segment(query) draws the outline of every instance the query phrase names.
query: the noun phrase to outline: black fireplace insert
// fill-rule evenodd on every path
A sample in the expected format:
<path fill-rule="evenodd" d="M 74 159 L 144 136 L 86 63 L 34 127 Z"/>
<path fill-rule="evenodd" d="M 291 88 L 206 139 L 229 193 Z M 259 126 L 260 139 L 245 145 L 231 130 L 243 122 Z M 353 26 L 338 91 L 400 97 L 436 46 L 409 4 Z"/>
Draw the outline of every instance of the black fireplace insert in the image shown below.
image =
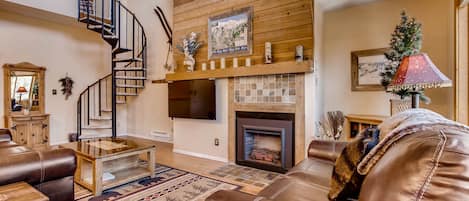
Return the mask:
<path fill-rule="evenodd" d="M 294 159 L 294 114 L 284 113 L 269 113 L 247 112 L 236 112 L 236 164 L 283 173 L 287 172 L 293 165 Z"/>

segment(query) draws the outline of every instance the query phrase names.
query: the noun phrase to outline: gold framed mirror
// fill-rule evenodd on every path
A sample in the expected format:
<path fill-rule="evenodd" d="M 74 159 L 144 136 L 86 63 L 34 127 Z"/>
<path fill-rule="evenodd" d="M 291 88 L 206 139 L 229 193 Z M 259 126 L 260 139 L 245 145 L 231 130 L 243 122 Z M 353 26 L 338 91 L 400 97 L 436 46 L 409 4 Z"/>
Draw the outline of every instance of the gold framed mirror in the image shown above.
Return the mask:
<path fill-rule="evenodd" d="M 13 115 L 44 114 L 44 83 L 45 85 L 44 76 L 46 68 L 25 62 L 15 64 L 3 64 L 4 74 L 4 95 L 5 99 L 4 106 L 5 116 Z"/>

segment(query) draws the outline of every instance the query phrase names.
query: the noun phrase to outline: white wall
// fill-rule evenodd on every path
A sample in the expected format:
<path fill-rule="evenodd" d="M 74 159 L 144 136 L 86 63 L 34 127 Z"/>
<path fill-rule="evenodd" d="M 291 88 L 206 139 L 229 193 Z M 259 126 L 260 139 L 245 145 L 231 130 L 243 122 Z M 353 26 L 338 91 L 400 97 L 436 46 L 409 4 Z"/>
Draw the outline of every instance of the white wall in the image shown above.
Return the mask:
<path fill-rule="evenodd" d="M 316 122 L 320 120 L 321 115 L 324 113 L 323 102 L 323 81 L 320 76 L 323 68 L 322 56 L 323 28 L 323 18 L 324 14 L 323 10 L 319 4 L 315 2 L 314 9 L 314 50 L 314 72 L 312 73 L 305 74 L 305 142 L 305 151 L 309 145 L 309 143 L 314 137 L 320 135 L 316 126 Z"/>
<path fill-rule="evenodd" d="M 9 13 L 4 12 L 0 12 L 0 50 L 0 64 L 9 63 L 17 63 L 25 61 L 38 65 L 47 67 L 45 75 L 46 82 L 45 85 L 46 113 L 50 113 L 50 134 L 51 144 L 68 141 L 67 133 L 76 132 L 76 103 L 79 93 L 89 84 L 95 81 L 110 71 L 111 50 L 109 46 L 101 39 L 99 34 L 81 28 L 66 26 Z M 60 94 L 60 84 L 58 80 L 68 74 L 75 82 L 73 90 L 73 95 L 66 101 L 63 95 Z M 0 90 L 0 100 L 2 107 L 0 107 L 0 115 L 3 119 L 4 114 L 3 107 L 3 80 L 0 80 L 1 85 Z M 52 89 L 57 89 L 59 93 L 55 96 L 51 94 Z M 4 127 L 2 118 L 0 126 Z"/>
<path fill-rule="evenodd" d="M 131 11 L 135 13 L 138 19 L 143 25 L 148 41 L 148 79 L 145 86 L 138 97 L 132 98 L 128 103 L 127 123 L 128 127 L 128 133 L 135 136 L 157 140 L 166 141 L 171 141 L 172 137 L 172 122 L 168 115 L 168 99 L 167 84 L 152 84 L 150 80 L 165 79 L 165 70 L 163 67 L 165 60 L 168 46 L 167 42 L 167 38 L 156 14 L 154 13 L 153 8 L 158 5 L 162 8 L 170 24 L 172 24 L 172 11 L 173 5 L 171 0 L 127 0 L 123 2 Z M 168 134 L 168 138 L 161 138 L 150 135 L 152 131 Z"/>
<path fill-rule="evenodd" d="M 71 17 L 76 18 L 78 14 L 78 0 L 6 0 L 6 1 L 18 4 L 47 11 Z"/>
<path fill-rule="evenodd" d="M 389 95 L 382 91 L 378 92 L 351 92 L 351 76 L 350 55 L 352 51 L 387 47 L 394 27 L 399 23 L 401 10 L 405 9 L 409 15 L 417 18 L 423 25 L 423 47 L 422 51 L 427 53 L 439 69 L 451 79 L 454 71 L 453 13 L 453 1 L 431 0 L 381 0 L 375 2 L 334 11 L 326 12 L 324 18 L 323 65 L 321 72 L 324 83 L 324 105 L 325 111 L 336 110 L 341 110 L 346 113 L 386 115 L 390 115 Z M 432 89 L 426 90 L 426 94 L 432 99 L 433 103 L 427 106 L 421 103 L 421 106 L 430 108 L 448 117 L 453 117 L 453 103 L 454 97 L 452 88 Z"/>
<path fill-rule="evenodd" d="M 206 120 L 184 119 L 176 118 L 174 121 L 174 149 L 176 152 L 196 155 L 203 157 L 210 158 L 215 160 L 226 161 L 228 160 L 228 79 L 216 79 L 216 120 Z M 219 146 L 214 146 L 214 139 L 219 138 Z"/>

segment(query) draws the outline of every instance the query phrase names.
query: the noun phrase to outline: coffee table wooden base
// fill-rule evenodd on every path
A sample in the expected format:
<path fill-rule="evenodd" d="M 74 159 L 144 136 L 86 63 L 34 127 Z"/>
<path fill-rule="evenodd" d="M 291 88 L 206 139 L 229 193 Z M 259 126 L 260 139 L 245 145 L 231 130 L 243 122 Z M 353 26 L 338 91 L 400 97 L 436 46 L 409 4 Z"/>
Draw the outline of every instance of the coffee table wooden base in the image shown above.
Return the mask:
<path fill-rule="evenodd" d="M 103 191 L 120 185 L 146 177 L 154 177 L 155 168 L 155 148 L 153 147 L 137 151 L 127 152 L 120 154 L 116 154 L 112 156 L 93 159 L 77 151 L 77 170 L 75 174 L 75 182 L 92 191 L 95 196 L 100 195 Z M 115 178 L 107 181 L 103 181 L 103 175 L 105 172 L 110 173 L 115 176 Z M 143 165 L 139 163 L 139 157 L 141 154 L 145 154 L 147 159 L 147 164 Z"/>

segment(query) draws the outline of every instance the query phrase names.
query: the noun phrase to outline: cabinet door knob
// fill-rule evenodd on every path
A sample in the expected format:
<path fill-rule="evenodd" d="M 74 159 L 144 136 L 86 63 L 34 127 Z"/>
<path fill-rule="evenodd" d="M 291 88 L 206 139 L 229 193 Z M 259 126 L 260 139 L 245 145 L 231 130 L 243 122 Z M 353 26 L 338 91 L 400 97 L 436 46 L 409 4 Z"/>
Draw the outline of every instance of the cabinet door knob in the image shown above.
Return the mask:
<path fill-rule="evenodd" d="M 42 127 L 43 129 L 48 127 L 48 125 L 46 124 L 42 124 Z"/>
<path fill-rule="evenodd" d="M 35 135 L 33 132 L 32 136 L 34 137 Z"/>
<path fill-rule="evenodd" d="M 16 130 L 17 128 L 17 126 L 15 125 L 11 127 L 12 130 Z"/>

